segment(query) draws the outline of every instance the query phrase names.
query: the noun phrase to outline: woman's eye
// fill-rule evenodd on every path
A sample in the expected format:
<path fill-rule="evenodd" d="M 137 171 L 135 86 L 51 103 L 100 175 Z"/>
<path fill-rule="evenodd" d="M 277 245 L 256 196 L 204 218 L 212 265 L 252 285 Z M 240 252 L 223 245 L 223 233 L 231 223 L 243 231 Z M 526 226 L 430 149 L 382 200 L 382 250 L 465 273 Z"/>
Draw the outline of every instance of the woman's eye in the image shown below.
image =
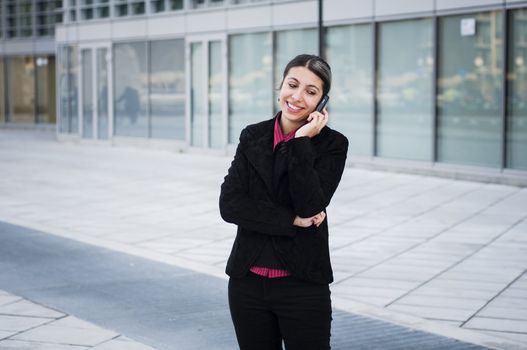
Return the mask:
<path fill-rule="evenodd" d="M 289 84 L 290 89 L 291 88 L 295 88 L 297 86 L 293 84 Z"/>
<path fill-rule="evenodd" d="M 308 91 L 308 94 L 313 95 L 315 95 L 317 93 L 313 91 Z"/>

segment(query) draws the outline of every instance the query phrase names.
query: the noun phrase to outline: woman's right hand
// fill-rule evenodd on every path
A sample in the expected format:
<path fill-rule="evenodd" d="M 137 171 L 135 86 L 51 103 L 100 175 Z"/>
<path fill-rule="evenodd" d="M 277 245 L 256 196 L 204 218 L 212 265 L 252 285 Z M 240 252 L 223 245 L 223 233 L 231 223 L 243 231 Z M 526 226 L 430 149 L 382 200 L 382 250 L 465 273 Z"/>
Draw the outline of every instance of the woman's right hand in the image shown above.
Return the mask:
<path fill-rule="evenodd" d="M 312 225 L 319 227 L 320 225 L 324 220 L 326 216 L 326 212 L 322 211 L 320 213 L 314 216 L 307 218 L 302 218 L 298 216 L 296 216 L 294 220 L 293 225 L 306 228 Z"/>

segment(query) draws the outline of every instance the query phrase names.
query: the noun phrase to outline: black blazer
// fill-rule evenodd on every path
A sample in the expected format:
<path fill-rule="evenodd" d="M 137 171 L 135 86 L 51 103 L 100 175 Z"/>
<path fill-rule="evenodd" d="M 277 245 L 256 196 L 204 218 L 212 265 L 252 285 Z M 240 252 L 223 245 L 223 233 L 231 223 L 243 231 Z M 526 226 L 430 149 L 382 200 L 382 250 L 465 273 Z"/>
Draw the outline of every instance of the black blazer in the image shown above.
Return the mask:
<path fill-rule="evenodd" d="M 275 117 L 270 120 L 247 126 L 241 133 L 236 153 L 222 185 L 219 203 L 221 216 L 225 221 L 238 225 L 237 235 L 226 268 L 226 273 L 232 277 L 241 277 L 245 275 L 259 255 L 270 236 L 276 253 L 285 268 L 298 278 L 318 283 L 332 283 L 333 277 L 329 255 L 327 217 L 319 227 L 313 226 L 302 228 L 293 225 L 295 216 L 310 217 L 326 209 L 341 179 L 347 155 L 348 141 L 344 135 L 325 126 L 314 138 L 305 137 L 295 138 L 286 143 L 288 162 L 288 177 L 292 207 L 282 206 L 277 203 L 273 188 L 273 149 Z"/>

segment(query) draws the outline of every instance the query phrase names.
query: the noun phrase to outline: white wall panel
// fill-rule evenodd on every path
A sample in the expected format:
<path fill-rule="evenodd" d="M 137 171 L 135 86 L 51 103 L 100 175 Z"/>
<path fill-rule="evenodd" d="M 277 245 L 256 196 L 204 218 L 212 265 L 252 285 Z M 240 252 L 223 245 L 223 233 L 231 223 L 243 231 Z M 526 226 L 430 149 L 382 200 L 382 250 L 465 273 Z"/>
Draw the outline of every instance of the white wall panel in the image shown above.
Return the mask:
<path fill-rule="evenodd" d="M 17 41 L 5 42 L 4 49 L 4 53 L 6 54 L 23 55 L 30 55 L 33 53 L 34 49 L 33 41 L 31 40 L 19 40 L 21 41 Z"/>
<path fill-rule="evenodd" d="M 109 21 L 103 21 L 105 22 L 89 23 L 79 27 L 79 31 L 78 35 L 80 40 L 110 40 L 111 36 L 111 26 Z"/>
<path fill-rule="evenodd" d="M 117 40 L 129 38 L 146 38 L 147 34 L 147 22 L 144 18 L 142 19 L 117 21 L 113 22 L 113 38 Z"/>
<path fill-rule="evenodd" d="M 39 40 L 35 41 L 34 50 L 35 53 L 38 54 L 55 53 L 55 47 L 56 45 L 54 40 L 52 39 L 47 39 L 45 40 Z"/>
<path fill-rule="evenodd" d="M 396 1 L 390 0 L 376 0 L 375 5 L 375 16 L 381 16 L 398 15 L 411 13 L 424 12 L 432 12 L 434 9 L 434 0 L 400 0 Z"/>
<path fill-rule="evenodd" d="M 180 35 L 184 35 L 185 31 L 186 16 L 182 15 L 176 15 L 172 16 L 154 16 L 148 19 L 148 30 L 149 36 L 161 36 Z"/>
<path fill-rule="evenodd" d="M 188 33 L 204 32 L 213 31 L 222 31 L 226 29 L 226 24 L 225 11 L 206 11 L 208 12 L 188 13 L 186 17 L 186 29 Z"/>
<path fill-rule="evenodd" d="M 503 5 L 504 0 L 436 0 L 436 9 L 439 10 L 455 9 L 462 8 L 478 6 L 499 5 Z"/>
<path fill-rule="evenodd" d="M 67 41 L 68 35 L 68 31 L 67 27 L 58 25 L 55 29 L 55 40 L 58 42 L 63 42 Z"/>
<path fill-rule="evenodd" d="M 353 1 L 331 0 L 324 0 L 324 7 L 323 11 L 324 21 L 338 21 L 361 18 L 367 18 L 373 16 L 374 0 L 358 0 Z"/>
<path fill-rule="evenodd" d="M 255 6 L 253 7 L 236 8 L 232 8 L 227 11 L 227 30 L 236 30 L 256 28 L 263 27 L 270 27 L 272 23 L 271 19 L 272 11 L 270 6 Z"/>
<path fill-rule="evenodd" d="M 313 23 L 315 26 L 318 22 L 318 1 L 311 1 L 294 2 L 281 4 L 276 2 L 272 7 L 272 17 L 273 25 L 278 26 L 290 25 L 308 23 Z"/>

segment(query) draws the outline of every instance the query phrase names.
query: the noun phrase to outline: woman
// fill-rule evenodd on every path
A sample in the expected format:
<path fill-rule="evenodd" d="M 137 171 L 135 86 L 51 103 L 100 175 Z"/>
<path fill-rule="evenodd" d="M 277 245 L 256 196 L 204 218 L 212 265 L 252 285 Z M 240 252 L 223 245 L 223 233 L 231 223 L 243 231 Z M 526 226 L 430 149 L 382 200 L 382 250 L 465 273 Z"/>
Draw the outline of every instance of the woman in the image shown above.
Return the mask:
<path fill-rule="evenodd" d="M 238 225 L 237 235 L 225 270 L 230 277 L 228 294 L 230 310 L 239 345 L 241 350 L 282 349 L 282 340 L 288 350 L 319 350 L 330 349 L 331 306 L 329 285 L 333 280 L 328 244 L 328 228 L 325 210 L 339 183 L 345 165 L 348 143 L 346 137 L 326 126 L 329 116 L 326 108 L 321 112 L 315 111 L 317 105 L 330 90 L 331 74 L 329 65 L 317 55 L 299 55 L 289 62 L 285 68 L 279 94 L 280 111 L 273 119 L 248 126 L 242 131 L 234 159 L 221 187 L 220 210 L 223 220 Z"/>

